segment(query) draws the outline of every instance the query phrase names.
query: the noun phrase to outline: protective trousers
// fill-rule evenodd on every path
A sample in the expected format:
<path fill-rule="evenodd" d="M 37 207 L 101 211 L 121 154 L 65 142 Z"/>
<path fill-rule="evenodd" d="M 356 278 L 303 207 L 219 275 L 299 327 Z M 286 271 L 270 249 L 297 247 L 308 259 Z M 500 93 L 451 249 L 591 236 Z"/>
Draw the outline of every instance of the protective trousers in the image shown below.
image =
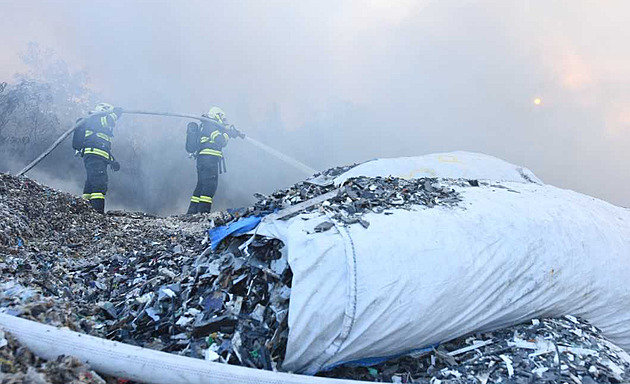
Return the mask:
<path fill-rule="evenodd" d="M 88 200 L 93 208 L 100 213 L 104 213 L 105 197 L 107 190 L 108 179 L 107 168 L 109 161 L 101 156 L 95 155 L 84 155 L 84 163 L 87 176 L 83 192 L 83 198 Z"/>
<path fill-rule="evenodd" d="M 218 184 L 220 157 L 211 155 L 199 155 L 197 158 L 197 184 L 192 196 L 187 214 L 210 212 L 212 206 L 213 198 L 217 190 Z"/>

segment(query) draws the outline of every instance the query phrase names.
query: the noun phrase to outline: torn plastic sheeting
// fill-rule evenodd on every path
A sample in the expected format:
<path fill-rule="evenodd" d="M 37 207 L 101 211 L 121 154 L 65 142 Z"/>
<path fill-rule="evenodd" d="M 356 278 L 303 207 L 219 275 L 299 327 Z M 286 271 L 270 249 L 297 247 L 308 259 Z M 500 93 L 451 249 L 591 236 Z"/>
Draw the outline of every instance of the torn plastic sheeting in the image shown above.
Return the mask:
<path fill-rule="evenodd" d="M 114 376 L 152 384 L 200 384 L 204 383 L 223 384 L 241 383 L 246 384 L 359 384 L 367 382 L 360 381 L 304 376 L 295 374 L 267 371 L 205 361 L 139 347 L 82 334 L 66 329 L 60 329 L 28 320 L 0 313 L 0 325 L 5 331 L 9 332 L 37 355 L 50 361 L 61 355 L 73 356 L 89 364 L 95 371 Z"/>
<path fill-rule="evenodd" d="M 242 218 L 236 222 L 226 225 L 214 228 L 209 230 L 209 234 L 211 242 L 211 246 L 212 250 L 216 250 L 222 240 L 229 236 L 236 236 L 244 234 L 252 230 L 259 224 L 263 217 L 251 216 L 250 217 Z"/>

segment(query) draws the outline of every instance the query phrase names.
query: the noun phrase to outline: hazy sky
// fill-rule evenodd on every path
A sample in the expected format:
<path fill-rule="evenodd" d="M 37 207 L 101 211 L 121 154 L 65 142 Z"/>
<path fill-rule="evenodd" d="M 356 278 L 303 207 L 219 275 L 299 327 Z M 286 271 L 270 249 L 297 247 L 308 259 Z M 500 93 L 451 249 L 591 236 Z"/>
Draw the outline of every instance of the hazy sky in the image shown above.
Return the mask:
<path fill-rule="evenodd" d="M 464 150 L 483 152 L 529 168 L 547 183 L 593 195 L 620 205 L 630 206 L 630 23 L 630 2 L 622 0 L 434 1 L 209 1 L 0 1 L 2 48 L 0 55 L 0 79 L 7 79 L 20 68 L 18 54 L 31 40 L 56 50 L 71 66 L 89 71 L 91 86 L 115 104 L 125 107 L 202 113 L 215 103 L 222 106 L 235 124 L 254 137 L 291 154 L 317 169 L 380 157 L 409 156 L 441 151 Z M 247 195 L 259 188 L 281 187 L 300 178 L 296 172 L 241 142 L 226 148 L 229 172 L 222 180 L 222 188 L 243 190 Z"/>

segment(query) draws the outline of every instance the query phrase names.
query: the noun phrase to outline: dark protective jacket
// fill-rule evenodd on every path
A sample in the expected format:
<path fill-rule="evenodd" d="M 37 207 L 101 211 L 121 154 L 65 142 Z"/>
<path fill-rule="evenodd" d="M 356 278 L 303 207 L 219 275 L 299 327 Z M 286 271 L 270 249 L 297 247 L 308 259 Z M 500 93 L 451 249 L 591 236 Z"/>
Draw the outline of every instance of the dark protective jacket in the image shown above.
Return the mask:
<path fill-rule="evenodd" d="M 210 121 L 205 121 L 201 124 L 200 131 L 200 138 L 198 155 L 206 155 L 215 156 L 221 158 L 223 157 L 222 150 L 227 144 L 229 137 L 227 133 L 225 133 L 225 127 L 221 124 Z"/>
<path fill-rule="evenodd" d="M 112 162 L 114 159 L 111 152 L 111 146 L 113 135 L 113 130 L 116 120 L 120 117 L 116 113 L 112 112 L 108 114 L 95 114 L 86 118 L 83 123 L 85 130 L 85 135 L 83 145 L 81 152 L 82 156 L 89 155 L 100 156 Z"/>

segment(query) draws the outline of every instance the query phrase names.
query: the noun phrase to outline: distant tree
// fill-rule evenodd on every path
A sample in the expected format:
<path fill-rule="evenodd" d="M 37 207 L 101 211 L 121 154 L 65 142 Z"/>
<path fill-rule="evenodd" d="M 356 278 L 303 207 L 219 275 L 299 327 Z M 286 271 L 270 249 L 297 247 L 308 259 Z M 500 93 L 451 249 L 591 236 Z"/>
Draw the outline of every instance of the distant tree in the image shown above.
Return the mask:
<path fill-rule="evenodd" d="M 0 81 L 0 172 L 17 172 L 49 146 L 81 116 L 85 116 L 96 103 L 98 95 L 90 89 L 87 74 L 83 71 L 74 71 L 52 51 L 30 42 L 21 58 L 27 69 L 24 73 L 16 74 L 12 80 Z M 185 210 L 190 192 L 194 185 L 195 171 L 184 150 L 185 122 L 178 123 L 171 121 L 145 123 L 130 116 L 124 116 L 116 125 L 113 152 L 122 169 L 111 177 L 108 194 L 108 208 L 121 207 L 153 213 L 175 212 Z M 49 185 L 71 192 L 80 193 L 85 177 L 83 162 L 75 156 L 68 139 L 27 175 L 41 174 Z"/>
<path fill-rule="evenodd" d="M 59 130 L 59 122 L 57 116 L 50 110 L 53 100 L 50 87 L 44 84 L 29 80 L 22 80 L 17 84 L 8 88 L 8 92 L 0 94 L 0 143 L 12 156 L 31 156 L 48 142 L 48 139 Z"/>
<path fill-rule="evenodd" d="M 28 72 L 16 74 L 13 82 L 2 82 L 0 88 L 0 158 L 5 165 L 10 158 L 15 163 L 23 163 L 35 157 L 72 124 L 77 117 L 83 114 L 93 102 L 94 96 L 87 86 L 87 76 L 83 71 L 71 72 L 64 61 L 57 58 L 53 51 L 41 49 L 37 43 L 29 43 L 26 50 L 20 57 L 27 66 Z"/>
<path fill-rule="evenodd" d="M 58 58 L 54 51 L 42 48 L 36 43 L 29 43 L 26 50 L 20 56 L 21 60 L 27 65 L 28 72 L 24 74 L 17 74 L 15 78 L 21 81 L 35 81 L 49 86 L 50 94 L 54 102 L 52 111 L 56 114 L 61 122 L 72 121 L 77 117 L 87 112 L 95 102 L 96 96 L 88 87 L 89 79 L 85 71 L 71 71 L 65 61 Z"/>

